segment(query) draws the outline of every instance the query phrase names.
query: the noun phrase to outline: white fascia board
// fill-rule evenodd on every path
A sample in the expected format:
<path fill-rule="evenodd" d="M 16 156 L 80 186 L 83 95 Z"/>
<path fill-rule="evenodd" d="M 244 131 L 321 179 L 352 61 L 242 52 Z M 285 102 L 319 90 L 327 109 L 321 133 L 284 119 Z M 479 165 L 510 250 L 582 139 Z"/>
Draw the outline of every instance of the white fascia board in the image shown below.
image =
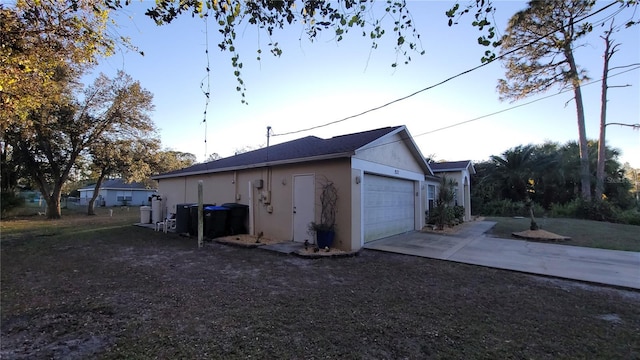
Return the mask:
<path fill-rule="evenodd" d="M 407 170 L 395 168 L 390 166 L 356 158 L 351 158 L 351 165 L 352 169 L 360 170 L 366 173 L 376 174 L 391 177 L 416 181 L 424 181 L 425 177 L 424 173 L 419 173 Z"/>

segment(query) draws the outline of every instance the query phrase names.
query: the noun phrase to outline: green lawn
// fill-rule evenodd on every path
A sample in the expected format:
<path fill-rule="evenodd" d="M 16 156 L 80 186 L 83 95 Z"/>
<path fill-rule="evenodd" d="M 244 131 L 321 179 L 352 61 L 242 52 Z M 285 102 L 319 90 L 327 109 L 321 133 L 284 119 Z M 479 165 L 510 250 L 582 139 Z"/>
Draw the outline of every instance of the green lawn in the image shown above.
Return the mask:
<path fill-rule="evenodd" d="M 640 252 L 640 226 L 610 223 L 578 219 L 558 218 L 537 218 L 536 220 L 541 229 L 560 235 L 571 237 L 571 240 L 557 243 L 559 244 L 616 250 L 633 251 Z M 497 222 L 496 226 L 489 232 L 493 236 L 504 238 L 514 238 L 511 234 L 529 229 L 530 218 L 488 217 L 485 220 Z"/>

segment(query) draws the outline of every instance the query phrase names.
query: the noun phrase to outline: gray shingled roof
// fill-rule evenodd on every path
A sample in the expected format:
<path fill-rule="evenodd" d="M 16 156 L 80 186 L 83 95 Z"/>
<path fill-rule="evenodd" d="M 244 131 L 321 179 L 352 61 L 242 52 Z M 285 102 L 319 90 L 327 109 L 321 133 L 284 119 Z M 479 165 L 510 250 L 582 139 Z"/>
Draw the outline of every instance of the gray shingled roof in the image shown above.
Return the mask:
<path fill-rule="evenodd" d="M 358 149 L 371 142 L 381 137 L 404 127 L 396 126 L 338 136 L 328 139 L 322 139 L 314 136 L 310 136 L 271 146 L 225 158 L 209 162 L 197 164 L 186 168 L 153 176 L 152 179 L 170 178 L 190 174 L 199 174 L 270 165 L 281 163 L 310 160 L 314 158 L 350 156 Z"/>
<path fill-rule="evenodd" d="M 472 165 L 470 160 L 462 160 L 464 161 L 444 162 L 432 162 L 428 164 L 434 172 L 455 171 L 465 170 L 471 163 L 471 172 L 475 174 L 475 170 Z"/>
<path fill-rule="evenodd" d="M 123 179 L 108 179 L 103 181 L 100 188 L 103 189 L 108 189 L 131 190 L 155 190 L 153 189 L 147 189 L 145 184 L 136 182 L 128 183 L 124 182 Z M 88 185 L 78 190 L 95 190 L 95 182 L 94 184 Z"/>

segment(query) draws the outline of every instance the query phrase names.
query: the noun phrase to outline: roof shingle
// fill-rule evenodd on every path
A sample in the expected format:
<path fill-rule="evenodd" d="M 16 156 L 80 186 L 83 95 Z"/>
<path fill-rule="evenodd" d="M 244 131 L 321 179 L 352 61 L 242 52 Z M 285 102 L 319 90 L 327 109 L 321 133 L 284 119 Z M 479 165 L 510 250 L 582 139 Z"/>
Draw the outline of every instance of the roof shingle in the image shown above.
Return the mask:
<path fill-rule="evenodd" d="M 434 172 L 451 171 L 462 170 L 467 168 L 470 164 L 472 160 L 462 160 L 464 161 L 444 162 L 432 162 L 428 164 Z"/>
<path fill-rule="evenodd" d="M 204 163 L 200 163 L 186 168 L 157 175 L 151 178 L 161 178 L 179 176 L 191 173 L 203 173 L 220 171 L 224 169 L 253 166 L 268 163 L 310 158 L 335 154 L 336 155 L 351 153 L 363 146 L 377 139 L 402 127 L 403 126 L 395 126 L 338 136 L 327 139 L 322 139 L 314 136 L 310 136 L 271 146 L 267 148 L 263 148 L 229 157 Z"/>

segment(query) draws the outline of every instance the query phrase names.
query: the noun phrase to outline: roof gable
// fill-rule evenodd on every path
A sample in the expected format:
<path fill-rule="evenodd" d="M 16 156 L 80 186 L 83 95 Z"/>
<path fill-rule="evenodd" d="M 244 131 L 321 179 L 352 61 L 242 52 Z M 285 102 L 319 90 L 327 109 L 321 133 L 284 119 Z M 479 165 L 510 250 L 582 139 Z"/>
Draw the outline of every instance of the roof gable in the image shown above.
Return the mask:
<path fill-rule="evenodd" d="M 369 150 L 378 147 L 384 147 L 393 143 L 402 143 L 408 151 L 413 159 L 425 174 L 427 176 L 433 176 L 433 173 L 417 145 L 414 141 L 408 130 L 405 126 L 401 126 L 373 141 L 366 144 L 356 150 L 356 153 Z"/>
<path fill-rule="evenodd" d="M 468 170 L 471 174 L 475 174 L 476 172 L 471 160 L 462 160 L 464 161 L 444 162 L 433 162 L 429 163 L 430 166 L 434 173 L 442 172 L 459 171 Z"/>
<path fill-rule="evenodd" d="M 322 139 L 314 136 L 310 136 L 240 154 L 233 156 L 195 165 L 182 169 L 153 176 L 152 179 L 158 179 L 235 170 L 241 169 L 307 161 L 351 156 L 360 148 L 388 134 L 396 132 L 400 129 L 405 129 L 405 126 L 395 126 L 338 136 L 327 139 Z"/>

